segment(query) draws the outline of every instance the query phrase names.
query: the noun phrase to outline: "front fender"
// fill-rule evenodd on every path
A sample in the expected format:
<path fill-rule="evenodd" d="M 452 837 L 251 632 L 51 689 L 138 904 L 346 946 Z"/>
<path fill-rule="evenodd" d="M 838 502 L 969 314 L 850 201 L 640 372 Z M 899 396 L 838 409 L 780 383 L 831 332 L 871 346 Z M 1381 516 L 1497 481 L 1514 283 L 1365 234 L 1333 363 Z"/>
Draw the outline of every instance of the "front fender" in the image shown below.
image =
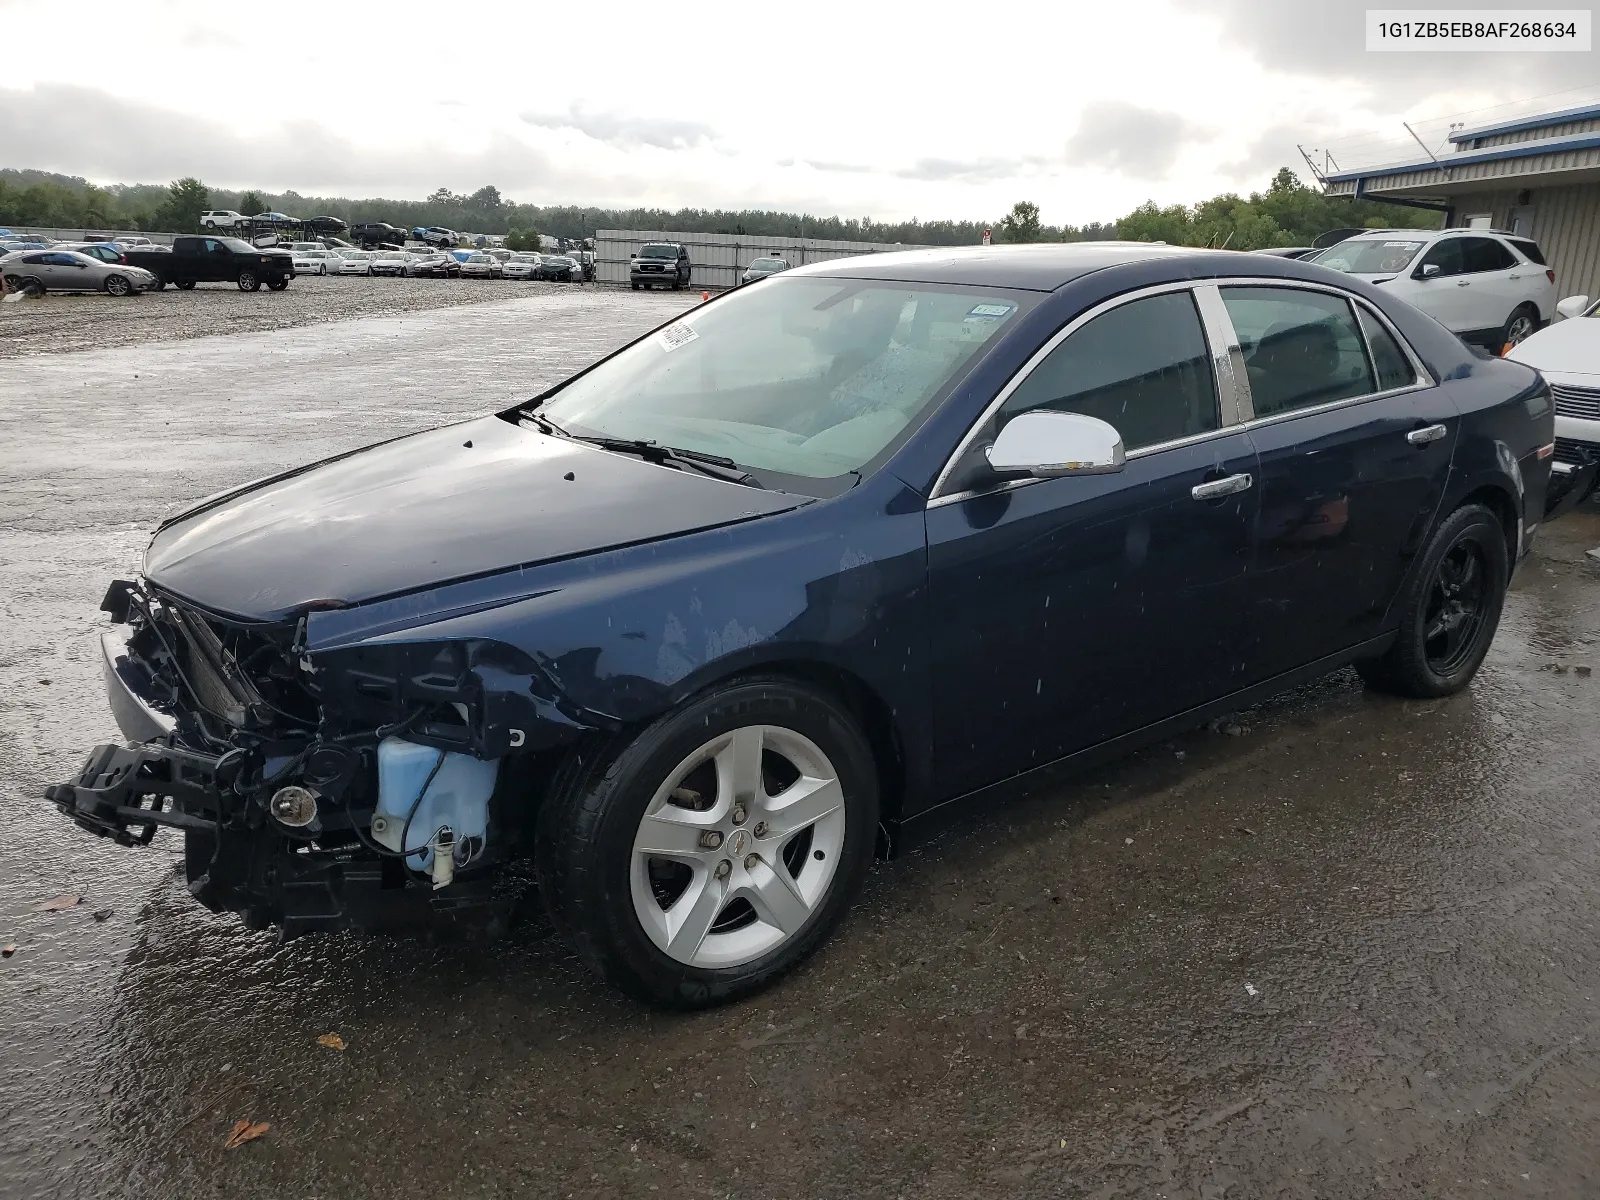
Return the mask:
<path fill-rule="evenodd" d="M 649 722 L 695 691 L 750 669 L 789 663 L 818 664 L 846 672 L 862 682 L 910 731 L 925 723 L 931 671 L 922 618 L 926 573 L 923 504 L 901 481 L 882 473 L 840 498 L 743 524 L 468 581 L 345 610 L 311 612 L 304 643 L 328 694 L 358 699 L 362 675 L 406 675 L 395 696 L 474 706 L 485 726 L 483 750 L 556 745 L 591 729 Z M 372 663 L 398 663 L 400 671 L 372 671 Z M 452 685 L 429 693 L 427 680 Z"/>

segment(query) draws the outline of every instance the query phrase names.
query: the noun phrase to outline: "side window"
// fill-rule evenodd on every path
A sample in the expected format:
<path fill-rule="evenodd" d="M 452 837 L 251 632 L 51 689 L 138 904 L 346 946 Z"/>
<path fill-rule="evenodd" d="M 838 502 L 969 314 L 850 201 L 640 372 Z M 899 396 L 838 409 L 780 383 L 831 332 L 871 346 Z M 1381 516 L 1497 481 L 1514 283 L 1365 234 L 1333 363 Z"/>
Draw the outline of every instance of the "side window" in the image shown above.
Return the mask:
<path fill-rule="evenodd" d="M 1516 261 L 1509 251 L 1497 240 L 1492 238 L 1474 237 L 1461 240 L 1465 243 L 1463 251 L 1465 271 L 1469 273 L 1477 273 L 1504 270 L 1514 266 Z"/>
<path fill-rule="evenodd" d="M 1329 294 L 1289 288 L 1225 287 L 1220 291 L 1242 347 L 1256 417 L 1270 416 L 1368 394 L 1376 390 L 1363 339 L 1348 300 Z"/>
<path fill-rule="evenodd" d="M 1522 239 L 1511 239 L 1511 244 L 1531 262 L 1541 266 L 1547 266 L 1546 258 L 1540 248 L 1534 241 Z"/>
<path fill-rule="evenodd" d="M 1126 449 L 1132 450 L 1218 429 L 1220 422 L 1216 391 L 1203 330 L 1191 293 L 1183 291 L 1132 301 L 1096 317 L 1071 334 L 1035 368 L 1005 402 L 999 413 L 999 427 L 1020 413 L 1043 410 L 1083 413 L 1108 422 L 1120 432 Z"/>
<path fill-rule="evenodd" d="M 1357 306 L 1361 327 L 1365 334 L 1377 377 L 1378 390 L 1385 391 L 1411 385 L 1416 379 L 1414 368 L 1392 335 L 1373 315 L 1363 308 Z"/>
<path fill-rule="evenodd" d="M 1464 270 L 1463 245 L 1465 238 L 1448 238 L 1436 242 L 1424 255 L 1418 266 L 1436 265 L 1440 267 L 1439 275 L 1446 276 L 1461 274 Z"/>

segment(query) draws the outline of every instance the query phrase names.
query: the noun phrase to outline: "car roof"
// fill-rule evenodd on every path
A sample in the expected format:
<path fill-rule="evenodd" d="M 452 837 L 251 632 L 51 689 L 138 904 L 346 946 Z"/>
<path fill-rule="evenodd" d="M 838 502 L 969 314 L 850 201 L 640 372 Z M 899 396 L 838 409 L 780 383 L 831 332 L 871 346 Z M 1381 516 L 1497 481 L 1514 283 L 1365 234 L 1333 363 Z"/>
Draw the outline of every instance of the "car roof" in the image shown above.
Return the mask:
<path fill-rule="evenodd" d="M 1108 268 L 1157 259 L 1222 253 L 1156 243 L 1130 242 L 1082 242 L 974 247 L 955 247 L 861 255 L 794 267 L 787 275 L 882 279 L 907 282 L 948 283 L 1052 291 L 1081 276 Z"/>

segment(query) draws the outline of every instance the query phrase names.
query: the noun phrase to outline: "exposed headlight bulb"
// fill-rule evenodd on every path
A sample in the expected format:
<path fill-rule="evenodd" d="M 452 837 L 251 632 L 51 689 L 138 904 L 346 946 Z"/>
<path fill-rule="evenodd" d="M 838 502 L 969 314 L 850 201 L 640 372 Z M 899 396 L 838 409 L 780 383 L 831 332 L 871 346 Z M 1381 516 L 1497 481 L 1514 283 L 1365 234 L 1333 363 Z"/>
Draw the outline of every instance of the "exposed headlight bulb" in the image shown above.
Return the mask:
<path fill-rule="evenodd" d="M 274 819 L 284 825 L 297 828 L 307 826 L 317 818 L 317 797 L 311 790 L 293 784 L 279 790 L 271 797 L 269 810 Z"/>

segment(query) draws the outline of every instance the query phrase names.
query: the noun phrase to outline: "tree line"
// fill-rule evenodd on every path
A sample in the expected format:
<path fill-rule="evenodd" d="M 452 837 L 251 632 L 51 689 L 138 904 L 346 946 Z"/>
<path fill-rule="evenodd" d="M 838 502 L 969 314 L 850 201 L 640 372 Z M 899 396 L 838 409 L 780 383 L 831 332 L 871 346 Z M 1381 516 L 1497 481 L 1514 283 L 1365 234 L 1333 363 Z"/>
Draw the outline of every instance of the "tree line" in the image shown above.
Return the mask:
<path fill-rule="evenodd" d="M 193 230 L 206 209 L 233 209 L 248 215 L 271 209 L 295 216 L 332 215 L 348 222 L 383 221 L 404 227 L 428 225 L 486 234 L 516 234 L 519 243 L 537 245 L 537 233 L 572 239 L 592 237 L 598 228 L 662 230 L 730 235 L 785 236 L 928 245 L 977 244 L 988 229 L 996 242 L 1064 242 L 1115 238 L 1246 250 L 1310 243 L 1318 234 L 1339 227 L 1438 227 L 1441 214 L 1375 202 L 1330 199 L 1283 167 L 1262 193 L 1225 193 L 1191 206 L 1144 203 L 1118 220 L 1059 226 L 1043 224 L 1036 204 L 1022 200 L 998 220 L 880 222 L 868 217 L 819 216 L 774 211 L 544 206 L 516 203 L 491 185 L 463 195 L 442 187 L 423 200 L 354 199 L 210 188 L 198 179 L 184 178 L 168 185 L 95 185 L 81 178 L 29 170 L 0 169 L 0 225 L 175 231 Z"/>

